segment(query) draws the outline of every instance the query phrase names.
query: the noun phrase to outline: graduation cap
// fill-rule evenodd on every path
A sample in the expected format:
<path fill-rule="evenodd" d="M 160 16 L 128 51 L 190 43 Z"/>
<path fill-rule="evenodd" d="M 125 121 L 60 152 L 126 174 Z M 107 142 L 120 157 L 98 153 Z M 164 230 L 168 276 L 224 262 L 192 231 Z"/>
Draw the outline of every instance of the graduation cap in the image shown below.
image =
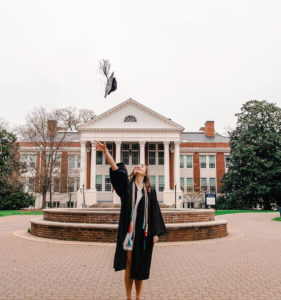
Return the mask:
<path fill-rule="evenodd" d="M 108 60 L 103 60 L 101 61 L 100 62 L 100 68 L 103 73 L 106 77 L 107 81 L 106 82 L 105 94 L 104 98 L 112 92 L 116 90 L 117 88 L 117 81 L 115 77 L 114 78 L 114 73 L 113 71 L 109 77 L 110 69 L 110 64 Z"/>

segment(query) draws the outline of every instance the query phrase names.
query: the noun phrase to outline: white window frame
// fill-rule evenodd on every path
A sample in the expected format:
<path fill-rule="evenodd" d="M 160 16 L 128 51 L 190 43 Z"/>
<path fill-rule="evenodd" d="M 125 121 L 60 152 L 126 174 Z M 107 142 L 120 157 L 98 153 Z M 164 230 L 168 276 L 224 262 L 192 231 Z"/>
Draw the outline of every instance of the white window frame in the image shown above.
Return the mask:
<path fill-rule="evenodd" d="M 96 184 L 95 189 L 96 187 L 96 191 L 101 192 L 103 191 L 103 175 L 96 175 Z M 101 186 L 101 189 L 100 190 L 97 188 L 98 184 L 102 185 Z M 101 178 L 101 184 L 100 182 L 99 184 L 97 179 L 100 178 Z"/>
<path fill-rule="evenodd" d="M 209 155 L 208 158 L 208 167 L 212 169 L 216 168 L 216 155 Z M 211 166 L 210 157 L 214 157 L 214 164 L 213 162 L 214 166 Z"/>
<path fill-rule="evenodd" d="M 184 163 L 185 168 L 192 169 L 193 167 L 193 155 L 185 155 L 185 165 Z M 191 167 L 190 167 L 187 165 L 188 161 L 187 157 L 191 157 Z"/>
<path fill-rule="evenodd" d="M 80 154 L 68 154 L 68 169 L 79 169 L 80 167 Z M 71 168 L 70 164 L 70 157 L 73 157 L 73 161 L 72 159 L 71 163 L 72 161 L 74 166 L 72 167 Z"/>
<path fill-rule="evenodd" d="M 186 191 L 189 192 L 193 192 L 194 190 L 194 188 L 193 177 L 187 177 L 186 180 Z M 188 179 L 192 179 L 192 185 L 188 185 Z M 191 191 L 189 187 L 193 188 L 191 189 Z"/>

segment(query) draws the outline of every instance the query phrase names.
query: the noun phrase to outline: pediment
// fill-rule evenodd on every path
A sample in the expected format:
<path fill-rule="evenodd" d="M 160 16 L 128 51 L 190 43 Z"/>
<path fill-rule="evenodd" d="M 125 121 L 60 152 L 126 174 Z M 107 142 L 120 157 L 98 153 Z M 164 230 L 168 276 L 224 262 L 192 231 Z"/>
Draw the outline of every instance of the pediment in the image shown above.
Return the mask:
<path fill-rule="evenodd" d="M 81 127 L 80 127 L 79 131 L 85 131 L 103 129 L 125 129 L 129 130 L 132 129 L 155 130 L 159 129 L 164 130 L 170 130 L 183 131 L 185 127 L 183 127 L 169 119 L 156 112 L 152 110 L 140 103 L 130 98 L 116 106 L 105 112 L 99 115 L 94 119 L 86 123 Z"/>

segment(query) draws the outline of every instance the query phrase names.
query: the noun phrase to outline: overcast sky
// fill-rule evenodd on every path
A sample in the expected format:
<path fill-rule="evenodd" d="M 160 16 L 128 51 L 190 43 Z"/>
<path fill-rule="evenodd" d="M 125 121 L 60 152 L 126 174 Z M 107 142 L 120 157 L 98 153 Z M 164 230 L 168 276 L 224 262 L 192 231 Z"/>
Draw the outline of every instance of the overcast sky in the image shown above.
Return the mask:
<path fill-rule="evenodd" d="M 235 113 L 239 112 L 242 104 L 251 99 L 264 100 L 281 105 L 281 0 L 193 0 L 174 1 L 156 0 L 129 1 L 81 0 L 74 1 L 66 0 L 0 0 L 0 118 L 9 122 L 11 126 L 23 124 L 27 113 L 37 105 L 47 105 L 51 108 L 71 106 L 92 109 L 96 114 L 100 114 L 126 100 L 130 97 L 185 127 L 185 131 L 197 131 L 208 120 L 214 120 L 216 132 L 224 133 L 227 126 L 234 127 L 236 123 Z M 118 82 L 118 89 L 104 100 L 104 84 L 98 71 L 98 61 L 104 58 L 110 60 Z"/>

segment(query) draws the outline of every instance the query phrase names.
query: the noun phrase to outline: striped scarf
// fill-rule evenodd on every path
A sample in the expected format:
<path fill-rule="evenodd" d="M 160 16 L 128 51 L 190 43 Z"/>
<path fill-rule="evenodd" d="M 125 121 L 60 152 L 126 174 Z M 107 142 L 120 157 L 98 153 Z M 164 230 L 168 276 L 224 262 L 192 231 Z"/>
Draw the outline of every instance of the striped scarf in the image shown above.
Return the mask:
<path fill-rule="evenodd" d="M 133 223 L 133 214 L 135 206 L 135 184 L 133 181 L 132 188 L 132 206 L 130 218 L 130 224 L 128 230 L 129 237 L 128 240 L 128 247 L 131 247 L 132 243 L 133 238 L 134 240 Z M 144 216 L 143 225 L 142 229 L 145 229 L 144 236 L 143 248 L 145 251 L 146 247 L 148 231 L 148 199 L 147 190 L 144 184 L 145 192 L 145 197 Z"/>

